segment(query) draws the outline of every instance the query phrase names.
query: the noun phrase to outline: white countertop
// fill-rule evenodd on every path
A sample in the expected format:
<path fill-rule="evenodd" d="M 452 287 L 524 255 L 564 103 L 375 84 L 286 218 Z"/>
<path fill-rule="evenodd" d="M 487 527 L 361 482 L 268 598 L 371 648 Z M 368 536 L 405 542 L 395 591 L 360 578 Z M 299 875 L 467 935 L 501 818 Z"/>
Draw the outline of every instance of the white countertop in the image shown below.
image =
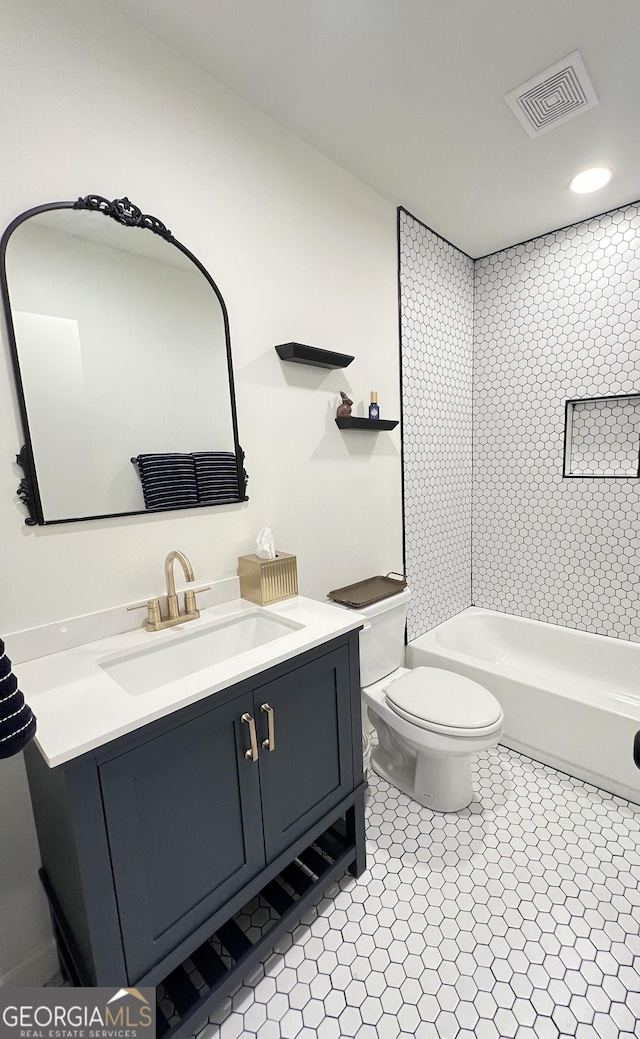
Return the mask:
<path fill-rule="evenodd" d="M 14 669 L 24 696 L 37 718 L 36 742 L 49 767 L 55 767 L 149 723 L 291 658 L 364 624 L 367 620 L 358 613 L 302 597 L 297 597 L 263 608 L 239 599 L 202 610 L 200 619 L 159 632 L 150 633 L 143 628 L 118 634 L 15 665 Z M 131 652 L 155 642 L 165 644 L 197 629 L 242 613 L 261 609 L 294 622 L 302 627 L 268 643 L 144 693 L 133 695 L 126 692 L 100 666 L 99 662 L 114 655 Z"/>

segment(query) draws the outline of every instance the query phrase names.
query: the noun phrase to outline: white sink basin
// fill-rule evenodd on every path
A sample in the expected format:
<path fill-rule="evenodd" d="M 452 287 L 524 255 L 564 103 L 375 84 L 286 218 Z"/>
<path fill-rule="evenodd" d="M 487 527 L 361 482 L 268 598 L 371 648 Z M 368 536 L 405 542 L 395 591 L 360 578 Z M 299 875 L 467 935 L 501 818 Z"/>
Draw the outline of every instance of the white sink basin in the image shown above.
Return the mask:
<path fill-rule="evenodd" d="M 199 627 L 192 631 L 176 636 L 172 631 L 166 642 L 158 641 L 133 651 L 97 661 L 100 667 L 127 692 L 133 695 L 144 693 L 172 682 L 300 630 L 304 625 L 256 609 L 214 624 Z"/>

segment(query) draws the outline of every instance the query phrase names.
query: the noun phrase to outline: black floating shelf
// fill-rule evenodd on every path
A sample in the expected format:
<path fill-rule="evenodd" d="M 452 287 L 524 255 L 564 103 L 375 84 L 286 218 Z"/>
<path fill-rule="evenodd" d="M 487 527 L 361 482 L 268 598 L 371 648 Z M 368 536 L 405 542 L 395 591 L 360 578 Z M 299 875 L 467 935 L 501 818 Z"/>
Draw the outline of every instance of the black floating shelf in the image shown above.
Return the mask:
<path fill-rule="evenodd" d="M 336 417 L 335 422 L 340 429 L 350 430 L 365 430 L 374 431 L 393 430 L 398 424 L 398 420 L 392 420 L 361 418 L 351 416 L 347 417 Z"/>
<path fill-rule="evenodd" d="M 278 344 L 275 349 L 281 359 L 310 366 L 331 369 L 345 368 L 354 360 L 354 356 L 309 346 L 297 343 Z"/>

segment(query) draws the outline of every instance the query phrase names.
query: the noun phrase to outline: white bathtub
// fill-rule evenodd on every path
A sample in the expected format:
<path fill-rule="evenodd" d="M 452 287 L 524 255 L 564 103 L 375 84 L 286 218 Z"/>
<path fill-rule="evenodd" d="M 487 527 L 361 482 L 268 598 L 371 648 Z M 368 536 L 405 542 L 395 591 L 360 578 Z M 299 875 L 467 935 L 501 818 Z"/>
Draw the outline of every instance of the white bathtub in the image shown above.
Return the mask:
<path fill-rule="evenodd" d="M 640 771 L 634 761 L 634 740 L 640 729 L 640 645 L 482 609 L 471 607 L 407 645 L 407 666 L 434 666 L 463 674 L 489 689 L 498 699 L 505 714 L 503 744 L 632 801 L 640 803 Z"/>

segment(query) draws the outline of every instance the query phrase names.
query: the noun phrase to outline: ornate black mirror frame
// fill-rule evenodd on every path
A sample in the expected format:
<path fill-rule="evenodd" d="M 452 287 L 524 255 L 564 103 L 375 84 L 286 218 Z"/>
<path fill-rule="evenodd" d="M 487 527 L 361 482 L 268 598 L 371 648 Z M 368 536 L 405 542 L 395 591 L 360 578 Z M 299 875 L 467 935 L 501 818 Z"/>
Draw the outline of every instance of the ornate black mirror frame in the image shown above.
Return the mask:
<path fill-rule="evenodd" d="M 244 454 L 238 440 L 237 417 L 228 314 L 224 300 L 216 284 L 206 269 L 193 253 L 174 237 L 171 232 L 158 218 L 144 213 L 126 197 L 110 200 L 94 193 L 75 200 L 46 204 L 27 210 L 12 221 L 6 229 L 0 241 L 0 288 L 2 295 L 23 432 L 25 443 L 15 457 L 24 474 L 17 490 L 18 496 L 29 511 L 24 523 L 29 526 L 45 525 L 138 515 L 154 515 L 162 512 L 211 507 L 211 504 L 198 503 L 166 509 L 140 510 L 49 520 L 45 519 L 37 480 L 23 384 L 9 294 L 6 264 L 6 250 L 11 235 L 25 220 L 42 213 L 63 209 L 88 210 L 99 212 L 125 226 L 147 229 L 177 248 L 198 268 L 216 295 L 222 310 L 225 334 L 231 413 L 238 479 L 238 503 L 248 501 L 246 490 L 248 476 L 244 468 Z"/>

